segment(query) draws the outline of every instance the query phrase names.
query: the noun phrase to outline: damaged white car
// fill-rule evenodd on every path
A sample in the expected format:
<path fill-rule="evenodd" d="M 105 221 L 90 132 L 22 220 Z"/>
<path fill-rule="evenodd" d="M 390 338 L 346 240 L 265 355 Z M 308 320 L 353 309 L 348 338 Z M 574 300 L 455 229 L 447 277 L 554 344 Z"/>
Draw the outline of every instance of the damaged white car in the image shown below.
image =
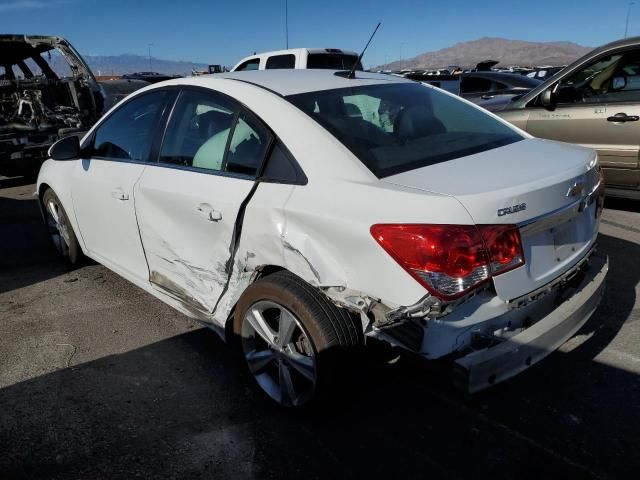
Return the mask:
<path fill-rule="evenodd" d="M 37 188 L 46 222 L 56 247 L 72 262 L 86 254 L 187 315 L 208 323 L 228 339 L 239 339 L 248 367 L 264 391 L 281 405 L 304 405 L 326 388 L 341 355 L 375 337 L 430 359 L 449 357 L 455 362 L 456 380 L 474 392 L 513 376 L 545 357 L 575 333 L 593 313 L 601 299 L 608 263 L 595 252 L 604 187 L 597 157 L 592 150 L 536 139 L 454 95 L 400 78 L 359 72 L 352 79 L 346 72 L 274 70 L 232 73 L 169 81 L 140 90 L 116 106 L 81 140 L 73 136 L 56 142 L 40 172 Z"/>

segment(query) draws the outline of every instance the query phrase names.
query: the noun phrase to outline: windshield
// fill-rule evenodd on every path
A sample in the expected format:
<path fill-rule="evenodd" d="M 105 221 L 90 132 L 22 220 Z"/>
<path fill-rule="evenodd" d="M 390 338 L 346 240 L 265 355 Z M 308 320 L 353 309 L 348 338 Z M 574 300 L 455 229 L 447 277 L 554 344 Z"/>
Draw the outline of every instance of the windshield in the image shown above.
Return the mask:
<path fill-rule="evenodd" d="M 522 136 L 511 128 L 480 110 L 442 92 L 416 83 L 396 83 L 389 85 L 363 86 L 299 94 L 286 98 L 318 122 L 346 146 L 379 178 L 485 151 L 522 140 Z"/>

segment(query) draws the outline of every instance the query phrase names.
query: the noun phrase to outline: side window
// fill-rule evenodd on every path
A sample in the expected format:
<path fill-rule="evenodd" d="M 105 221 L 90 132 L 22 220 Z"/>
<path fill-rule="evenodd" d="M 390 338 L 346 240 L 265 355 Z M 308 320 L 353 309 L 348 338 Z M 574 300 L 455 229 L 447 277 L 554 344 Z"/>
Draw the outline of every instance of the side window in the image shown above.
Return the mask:
<path fill-rule="evenodd" d="M 244 113 L 239 116 L 238 121 L 234 128 L 232 137 L 229 143 L 229 150 L 224 165 L 224 170 L 228 172 L 237 173 L 253 176 L 256 176 L 266 154 L 272 140 L 272 135 L 268 130 L 259 123 Z"/>
<path fill-rule="evenodd" d="M 266 62 L 266 69 L 291 69 L 295 68 L 295 55 L 291 54 L 287 54 L 285 55 L 277 55 L 269 57 Z"/>
<path fill-rule="evenodd" d="M 259 68 L 259 58 L 255 58 L 246 61 L 241 64 L 236 70 L 237 71 L 258 70 Z"/>
<path fill-rule="evenodd" d="M 161 149 L 159 162 L 219 171 L 223 170 L 223 164 L 227 142 L 234 118 L 235 108 L 223 98 L 218 95 L 197 91 L 186 90 L 181 93 L 175 106 L 166 130 Z"/>
<path fill-rule="evenodd" d="M 481 78 L 469 77 L 462 77 L 461 81 L 460 90 L 461 94 L 474 93 L 479 93 L 486 92 L 490 91 L 491 85 L 491 81 L 486 79 Z"/>
<path fill-rule="evenodd" d="M 261 179 L 264 182 L 282 183 L 291 184 L 303 185 L 307 184 L 308 180 L 306 176 L 289 151 L 280 141 L 277 140 L 266 163 Z"/>
<path fill-rule="evenodd" d="M 622 53 L 613 54 L 599 59 L 578 72 L 561 81 L 558 90 L 558 103 L 563 104 L 584 104 L 640 101 L 640 51 L 630 51 Z"/>
<path fill-rule="evenodd" d="M 142 161 L 149 161 L 149 155 L 152 141 L 162 114 L 164 106 L 169 94 L 167 91 L 158 91 L 141 95 L 128 102 L 113 113 L 97 128 L 94 139 L 94 147 L 92 156 L 96 157 Z"/>

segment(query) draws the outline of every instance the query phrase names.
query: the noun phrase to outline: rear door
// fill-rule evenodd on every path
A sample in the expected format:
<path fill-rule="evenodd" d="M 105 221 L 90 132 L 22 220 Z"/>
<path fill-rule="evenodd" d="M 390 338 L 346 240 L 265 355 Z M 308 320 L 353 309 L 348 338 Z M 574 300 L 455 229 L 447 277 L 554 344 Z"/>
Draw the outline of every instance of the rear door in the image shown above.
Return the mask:
<path fill-rule="evenodd" d="M 186 89 L 180 93 L 168 123 L 159 155 L 159 163 L 145 170 L 135 188 L 136 209 L 141 236 L 149 267 L 149 278 L 154 287 L 178 299 L 199 313 L 211 313 L 224 288 L 232 268 L 231 255 L 236 226 L 241 214 L 243 202 L 250 197 L 256 184 L 255 179 L 272 141 L 272 134 L 258 121 L 229 98 L 210 90 Z"/>
<path fill-rule="evenodd" d="M 164 109 L 173 94 L 169 91 L 154 91 L 136 97 L 117 109 L 96 129 L 89 149 L 91 153 L 78 164 L 71 186 L 75 213 L 83 240 L 90 255 L 100 261 L 118 269 L 123 273 L 143 280 L 147 280 L 148 270 L 139 235 L 134 204 L 134 186 L 152 157 L 152 143 L 159 126 Z"/>
<path fill-rule="evenodd" d="M 558 90 L 559 102 L 556 110 L 551 112 L 541 107 L 532 107 L 526 129 L 534 136 L 580 144 L 597 150 L 603 167 L 608 185 L 626 188 L 638 188 L 640 184 L 639 158 L 640 154 L 640 50 L 631 50 L 612 54 L 607 54 L 560 81 Z"/>

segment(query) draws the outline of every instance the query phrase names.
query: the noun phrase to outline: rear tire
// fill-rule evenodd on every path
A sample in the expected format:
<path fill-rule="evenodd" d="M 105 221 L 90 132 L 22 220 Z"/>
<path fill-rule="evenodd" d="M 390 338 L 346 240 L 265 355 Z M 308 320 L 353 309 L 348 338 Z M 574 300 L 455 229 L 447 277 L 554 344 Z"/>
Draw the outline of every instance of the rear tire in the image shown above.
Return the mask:
<path fill-rule="evenodd" d="M 334 305 L 323 293 L 300 278 L 287 271 L 279 271 L 257 281 L 246 289 L 238 302 L 234 319 L 234 333 L 239 337 L 242 352 L 249 370 L 265 393 L 281 405 L 298 407 L 307 404 L 317 397 L 326 395 L 337 371 L 341 369 L 340 362 L 346 360 L 346 353 L 363 344 L 363 335 L 360 321 L 351 313 Z"/>
<path fill-rule="evenodd" d="M 54 246 L 58 252 L 66 261 L 72 265 L 77 264 L 82 257 L 82 253 L 76 237 L 68 217 L 59 199 L 53 190 L 49 188 L 44 192 L 42 199 L 46 225 Z"/>

